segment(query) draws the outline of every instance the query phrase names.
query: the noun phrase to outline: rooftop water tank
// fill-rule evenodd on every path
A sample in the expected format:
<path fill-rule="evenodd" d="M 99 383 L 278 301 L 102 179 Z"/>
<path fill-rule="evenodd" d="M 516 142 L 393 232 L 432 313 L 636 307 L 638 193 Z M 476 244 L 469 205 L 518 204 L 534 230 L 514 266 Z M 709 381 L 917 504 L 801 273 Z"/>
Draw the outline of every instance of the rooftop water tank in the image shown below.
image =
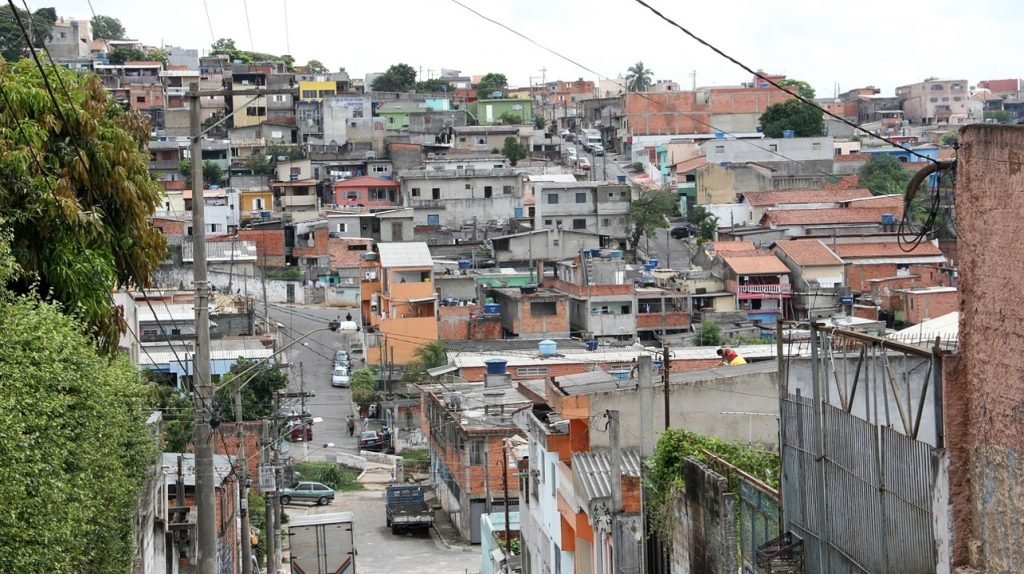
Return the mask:
<path fill-rule="evenodd" d="M 613 250 L 608 253 L 609 258 L 614 259 L 622 259 L 623 257 L 623 252 L 619 250 Z"/>
<path fill-rule="evenodd" d="M 896 218 L 894 214 L 890 213 L 883 213 L 881 216 L 881 223 L 885 225 L 896 225 Z"/>
<path fill-rule="evenodd" d="M 496 303 L 488 303 L 483 306 L 483 313 L 490 315 L 496 315 L 500 313 L 500 305 Z"/>
<path fill-rule="evenodd" d="M 468 260 L 459 260 L 458 263 L 458 268 L 461 270 L 467 270 L 472 268 L 472 261 Z"/>
<path fill-rule="evenodd" d="M 552 356 L 556 354 L 557 346 L 556 342 L 552 340 L 542 340 L 539 344 L 539 354 L 542 356 Z"/>
<path fill-rule="evenodd" d="M 504 375 L 506 372 L 507 360 L 498 358 L 492 358 L 484 361 L 486 368 L 486 374 L 491 375 Z"/>
<path fill-rule="evenodd" d="M 596 340 L 586 340 L 585 343 L 587 350 L 592 352 L 597 350 L 598 348 L 598 341 Z"/>

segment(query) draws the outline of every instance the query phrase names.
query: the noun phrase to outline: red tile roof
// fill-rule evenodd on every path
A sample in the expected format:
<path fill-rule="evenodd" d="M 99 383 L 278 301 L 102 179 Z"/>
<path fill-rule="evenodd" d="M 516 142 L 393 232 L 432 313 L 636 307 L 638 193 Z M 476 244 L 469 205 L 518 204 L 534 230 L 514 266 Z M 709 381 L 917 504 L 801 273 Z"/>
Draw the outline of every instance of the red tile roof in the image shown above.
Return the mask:
<path fill-rule="evenodd" d="M 843 265 L 842 260 L 818 239 L 805 239 L 803 240 L 792 240 L 775 242 L 775 246 L 797 265 L 802 266 L 822 266 Z"/>
<path fill-rule="evenodd" d="M 789 269 L 778 257 L 773 254 L 758 255 L 724 254 L 722 256 L 724 262 L 731 270 L 737 274 L 745 275 L 756 274 L 771 274 L 790 273 Z"/>
<path fill-rule="evenodd" d="M 857 188 L 859 184 L 859 175 L 849 175 L 840 177 L 837 182 L 826 182 L 823 187 L 825 190 L 840 189 L 850 189 Z"/>
<path fill-rule="evenodd" d="M 708 163 L 707 158 L 703 156 L 692 158 L 678 162 L 674 166 L 677 174 L 682 175 L 691 171 Z"/>
<path fill-rule="evenodd" d="M 847 154 L 834 156 L 833 161 L 836 162 L 866 162 L 871 158 L 870 154 L 862 153 L 856 153 L 854 154 Z"/>
<path fill-rule="evenodd" d="M 902 209 L 904 202 L 904 195 L 895 194 L 889 195 L 874 196 L 865 198 L 860 198 L 844 202 L 845 207 L 849 208 L 858 209 L 873 208 Z"/>
<path fill-rule="evenodd" d="M 904 242 L 902 245 L 895 241 L 886 242 L 837 244 L 834 249 L 837 255 L 844 259 L 899 257 L 930 257 L 943 255 L 939 248 L 929 242 L 921 242 L 916 248 L 911 249 L 912 244 Z"/>
<path fill-rule="evenodd" d="M 880 223 L 883 214 L 892 214 L 899 220 L 902 216 L 902 205 L 897 208 L 861 208 L 857 209 L 843 208 L 808 209 L 781 209 L 767 210 L 761 222 L 767 221 L 776 226 L 799 225 L 818 225 L 872 223 Z"/>
<path fill-rule="evenodd" d="M 721 253 L 727 252 L 729 253 L 749 251 L 756 251 L 756 248 L 752 241 L 714 241 L 703 244 L 711 246 L 711 251 Z"/>
<path fill-rule="evenodd" d="M 838 189 L 834 190 L 814 189 L 793 189 L 791 190 L 777 190 L 758 192 L 748 192 L 740 194 L 753 206 L 764 206 L 801 204 L 808 203 L 835 203 L 872 196 L 868 189 Z"/>

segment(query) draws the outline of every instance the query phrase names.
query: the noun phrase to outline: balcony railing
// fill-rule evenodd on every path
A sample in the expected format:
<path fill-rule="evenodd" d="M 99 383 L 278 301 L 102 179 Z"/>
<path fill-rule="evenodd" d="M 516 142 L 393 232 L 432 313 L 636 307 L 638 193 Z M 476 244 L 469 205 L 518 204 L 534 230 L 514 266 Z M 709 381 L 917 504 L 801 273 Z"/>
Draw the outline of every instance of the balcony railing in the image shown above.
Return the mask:
<path fill-rule="evenodd" d="M 417 200 L 413 199 L 415 200 L 410 200 L 410 206 L 414 208 L 427 209 L 444 209 L 445 207 L 443 200 Z"/>
<path fill-rule="evenodd" d="M 769 297 L 788 296 L 792 294 L 791 284 L 748 284 L 738 286 L 738 295 L 742 296 L 759 297 Z"/>

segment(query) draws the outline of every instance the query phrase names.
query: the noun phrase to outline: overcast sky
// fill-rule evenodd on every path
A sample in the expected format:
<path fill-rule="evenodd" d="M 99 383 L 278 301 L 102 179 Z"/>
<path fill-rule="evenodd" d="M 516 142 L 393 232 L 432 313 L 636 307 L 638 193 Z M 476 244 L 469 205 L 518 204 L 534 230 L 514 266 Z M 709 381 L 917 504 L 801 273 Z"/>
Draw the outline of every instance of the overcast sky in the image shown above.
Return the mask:
<path fill-rule="evenodd" d="M 597 75 L 614 77 L 641 59 L 657 79 L 675 80 L 688 89 L 695 70 L 697 86 L 732 85 L 751 80 L 747 73 L 669 26 L 633 0 L 459 0 L 595 72 L 591 73 L 477 16 L 450 0 L 247 0 L 250 26 L 246 27 L 244 0 L 206 0 L 210 17 L 208 24 L 203 0 L 150 1 L 91 0 L 96 13 L 118 17 L 132 37 L 154 46 L 163 44 L 208 50 L 213 38 L 232 37 L 239 48 L 278 54 L 291 53 L 299 64 L 317 58 L 333 70 L 343 66 L 354 77 L 385 70 L 391 63 L 404 62 L 421 71 L 422 80 L 442 68 L 461 70 L 466 75 L 503 72 L 514 86 L 545 80 L 598 79 Z M 699 2 L 680 0 L 648 0 L 651 5 L 751 67 L 808 81 L 821 96 L 872 84 L 891 96 L 895 87 L 932 76 L 967 79 L 972 86 L 980 80 L 1024 76 L 1013 62 L 1024 50 L 1024 1 L 1004 0 L 898 2 L 878 0 L 832 2 L 819 0 L 718 0 Z M 90 18 L 87 0 L 52 0 L 29 4 L 32 9 L 53 5 L 61 17 Z"/>

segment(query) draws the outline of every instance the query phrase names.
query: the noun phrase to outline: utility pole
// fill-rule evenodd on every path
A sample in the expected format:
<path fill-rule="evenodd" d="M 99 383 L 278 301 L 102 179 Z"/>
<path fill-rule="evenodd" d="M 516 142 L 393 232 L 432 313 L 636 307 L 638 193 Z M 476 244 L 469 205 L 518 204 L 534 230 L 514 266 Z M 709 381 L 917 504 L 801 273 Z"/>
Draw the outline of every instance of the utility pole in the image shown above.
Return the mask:
<path fill-rule="evenodd" d="M 511 545 L 509 515 L 509 506 L 508 471 L 508 444 L 507 439 L 502 439 L 502 477 L 504 496 L 504 519 L 505 541 L 505 551 L 506 557 L 511 557 Z"/>
<path fill-rule="evenodd" d="M 641 426 L 640 435 L 641 457 L 646 458 L 653 456 L 655 431 L 653 408 L 654 394 L 652 366 L 652 358 L 648 355 L 641 355 L 638 359 L 638 371 L 640 408 L 639 412 Z"/>
<path fill-rule="evenodd" d="M 237 456 L 240 496 L 241 548 L 242 570 L 243 574 L 252 574 L 251 555 L 250 524 L 248 500 L 248 465 L 245 439 L 243 429 L 241 390 L 240 385 L 234 393 L 234 405 L 236 429 L 236 436 L 238 441 Z"/>
<path fill-rule="evenodd" d="M 213 455 L 210 443 L 211 437 L 211 417 L 212 391 L 210 373 L 210 347 L 206 248 L 205 235 L 205 215 L 202 152 L 200 94 L 198 83 L 191 83 L 190 124 L 191 147 L 193 235 L 195 305 L 195 326 L 196 338 L 193 367 L 193 388 L 196 417 L 194 435 L 196 471 L 197 541 L 197 574 L 216 574 L 217 540 L 216 536 Z"/>
<path fill-rule="evenodd" d="M 664 404 L 664 427 L 666 431 L 670 428 L 670 374 L 671 366 L 670 347 L 667 342 L 663 342 L 662 358 L 663 366 Z"/>
<path fill-rule="evenodd" d="M 620 422 L 618 410 L 607 410 L 609 438 L 609 445 L 610 459 L 609 461 L 610 473 L 609 479 L 611 484 L 612 506 L 611 512 L 614 517 L 623 511 L 623 507 L 621 481 L 622 473 L 622 455 L 620 443 Z"/>

